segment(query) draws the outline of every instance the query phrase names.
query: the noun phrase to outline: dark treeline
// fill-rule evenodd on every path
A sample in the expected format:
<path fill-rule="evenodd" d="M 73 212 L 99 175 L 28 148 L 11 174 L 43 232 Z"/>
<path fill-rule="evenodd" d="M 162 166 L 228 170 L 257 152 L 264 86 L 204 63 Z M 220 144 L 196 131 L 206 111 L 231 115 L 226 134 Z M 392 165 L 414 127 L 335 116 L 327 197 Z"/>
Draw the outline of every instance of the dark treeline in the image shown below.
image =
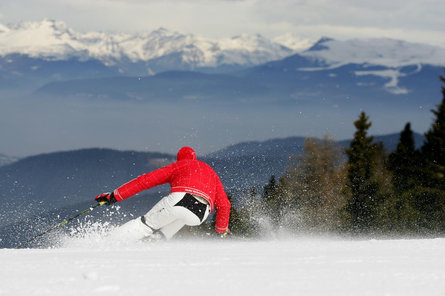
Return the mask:
<path fill-rule="evenodd" d="M 368 131 L 372 124 L 366 113 L 362 112 L 354 123 L 356 130 L 349 146 L 345 149 L 340 148 L 336 142 L 328 136 L 321 139 L 306 138 L 303 154 L 291 159 L 285 173 L 280 177 L 272 176 L 265 188 L 253 188 L 235 203 L 232 208 L 230 227 L 235 235 L 245 237 L 261 237 L 276 233 L 297 234 L 338 234 L 384 236 L 413 236 L 420 237 L 443 236 L 445 232 L 445 85 L 442 89 L 443 100 L 436 110 L 432 110 L 435 118 L 430 128 L 425 134 L 425 141 L 420 149 L 416 149 L 410 123 L 406 124 L 401 134 L 396 150 L 388 154 L 381 142 L 375 143 Z M 211 227 L 210 223 L 201 228 L 198 233 L 206 232 Z M 440 77 L 441 81 L 445 84 L 445 77 Z"/>

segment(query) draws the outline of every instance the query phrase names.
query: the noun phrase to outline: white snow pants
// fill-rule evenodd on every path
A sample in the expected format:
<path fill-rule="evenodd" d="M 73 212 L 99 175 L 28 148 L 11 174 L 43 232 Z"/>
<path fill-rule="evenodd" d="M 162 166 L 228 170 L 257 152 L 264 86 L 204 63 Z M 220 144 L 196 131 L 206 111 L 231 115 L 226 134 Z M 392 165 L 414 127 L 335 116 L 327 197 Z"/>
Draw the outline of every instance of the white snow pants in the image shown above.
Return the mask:
<path fill-rule="evenodd" d="M 197 226 L 204 222 L 208 216 L 210 211 L 210 205 L 202 198 L 183 192 L 174 192 L 163 198 L 146 214 L 139 218 L 130 221 L 115 230 L 112 235 L 117 236 L 121 239 L 140 240 L 144 239 L 151 240 L 156 240 L 161 238 L 170 239 L 185 225 L 192 226 Z"/>

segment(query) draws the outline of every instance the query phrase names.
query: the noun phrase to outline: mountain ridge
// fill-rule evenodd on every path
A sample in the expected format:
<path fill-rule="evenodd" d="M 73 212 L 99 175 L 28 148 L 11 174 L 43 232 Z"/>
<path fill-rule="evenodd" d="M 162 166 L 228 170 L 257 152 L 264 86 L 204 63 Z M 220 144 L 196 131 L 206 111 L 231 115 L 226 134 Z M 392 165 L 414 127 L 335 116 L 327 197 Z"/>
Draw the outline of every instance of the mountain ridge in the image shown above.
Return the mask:
<path fill-rule="evenodd" d="M 105 66 L 118 66 L 122 72 L 128 65 L 141 63 L 146 65 L 145 74 L 175 69 L 192 70 L 197 68 L 216 67 L 227 65 L 247 66 L 281 58 L 294 52 L 294 50 L 270 40 L 258 34 L 253 36 L 243 35 L 222 39 L 214 40 L 201 37 L 190 34 L 186 35 L 170 31 L 162 27 L 151 32 L 132 35 L 120 33 L 114 34 L 99 32 L 78 33 L 62 22 L 48 19 L 38 22 L 23 22 L 9 27 L 3 26 L 3 30 L 0 30 L 0 55 L 21 54 L 34 58 L 41 58 L 47 60 L 66 60 L 74 57 L 82 61 L 93 59 L 100 60 Z"/>
<path fill-rule="evenodd" d="M 146 152 L 130 150 L 119 150 L 107 148 L 86 148 L 70 150 L 51 152 L 28 156 L 20 159 L 16 158 L 13 162 L 0 166 L 0 173 L 7 173 L 7 177 L 2 178 L 2 182 L 11 179 L 13 183 L 17 183 L 15 178 L 22 178 L 34 180 L 33 174 L 37 171 L 63 169 L 66 175 L 62 179 L 70 179 L 80 169 L 88 171 L 89 176 L 98 176 L 120 180 L 111 182 L 116 184 L 139 174 L 168 164 L 176 160 L 175 155 L 159 152 Z M 309 137 L 293 136 L 294 137 L 276 138 L 260 141 L 251 141 L 241 142 L 210 153 L 197 156 L 210 163 L 220 163 L 217 169 L 220 173 L 226 168 L 233 165 L 232 159 L 252 158 L 286 161 L 291 155 L 298 156 L 303 150 L 304 142 Z M 394 133 L 383 135 L 374 135 L 374 142 L 382 142 L 390 153 L 395 149 L 399 139 L 400 133 Z M 417 133 L 413 133 L 417 149 L 423 144 L 424 136 Z M 342 147 L 348 146 L 351 139 L 343 140 L 332 140 Z M 103 171 L 99 174 L 93 173 L 98 169 Z M 38 179 L 42 178 L 40 173 Z M 110 164 L 114 163 L 114 168 Z M 123 169 L 118 169 L 121 165 Z"/>
<path fill-rule="evenodd" d="M 81 33 L 75 31 L 62 22 L 48 19 L 38 22 L 24 22 L 8 26 L 0 25 L 0 56 L 4 57 L 13 54 L 25 55 L 31 58 L 40 58 L 47 61 L 69 60 L 74 58 L 80 61 L 97 60 L 109 67 L 117 67 L 122 74 L 141 75 L 173 70 L 209 71 L 220 68 L 225 71 L 262 64 L 287 57 L 297 53 L 309 59 L 324 61 L 328 67 L 337 67 L 346 63 L 366 63 L 391 67 L 398 67 L 415 64 L 445 65 L 445 48 L 423 44 L 386 38 L 337 40 L 327 37 L 322 37 L 307 48 L 310 43 L 306 42 L 305 47 L 289 47 L 283 44 L 301 44 L 301 42 L 291 42 L 295 37 L 289 36 L 281 38 L 269 39 L 259 34 L 253 35 L 241 35 L 228 38 L 211 39 L 189 34 L 173 32 L 161 27 L 155 31 L 136 34 L 93 32 Z"/>

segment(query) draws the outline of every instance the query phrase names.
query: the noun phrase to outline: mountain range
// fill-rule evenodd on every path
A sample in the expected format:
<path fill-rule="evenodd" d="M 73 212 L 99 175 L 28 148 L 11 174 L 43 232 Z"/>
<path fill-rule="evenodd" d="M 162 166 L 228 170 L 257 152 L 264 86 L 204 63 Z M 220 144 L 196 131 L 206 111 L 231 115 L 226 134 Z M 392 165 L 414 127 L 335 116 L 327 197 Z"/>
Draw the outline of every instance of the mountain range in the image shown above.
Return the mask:
<path fill-rule="evenodd" d="M 192 71 L 170 71 L 148 76 L 122 76 L 95 78 L 50 82 L 39 88 L 34 94 L 38 96 L 76 100 L 80 99 L 129 102 L 167 103 L 173 108 L 185 108 L 193 102 L 201 106 L 223 106 L 240 110 L 258 109 L 265 114 L 271 106 L 289 111 L 313 113 L 323 110 L 331 114 L 343 113 L 358 114 L 361 109 L 387 118 L 392 117 L 396 121 L 406 122 L 408 115 L 432 109 L 437 105 L 441 97 L 439 76 L 443 74 L 445 55 L 444 49 L 387 39 L 338 41 L 330 39 L 322 39 L 309 49 L 301 53 L 294 54 L 282 59 L 235 71 L 222 73 L 207 73 Z"/>
<path fill-rule="evenodd" d="M 125 79 L 144 77 L 146 84 L 143 90 L 136 88 L 136 97 L 166 96 L 165 92 L 151 91 L 150 78 L 156 86 L 160 79 L 165 80 L 177 89 L 176 75 L 158 77 L 152 75 L 168 71 L 186 71 L 192 81 L 190 88 L 180 88 L 180 92 L 184 92 L 183 97 L 207 97 L 206 89 L 216 84 L 218 90 L 231 88 L 241 97 L 254 97 L 266 90 L 265 95 L 276 94 L 277 87 L 283 95 L 298 98 L 309 96 L 307 88 L 320 87 L 325 91 L 337 88 L 351 89 L 361 94 L 375 88 L 384 90 L 395 95 L 409 95 L 427 80 L 426 76 L 437 74 L 445 64 L 445 48 L 388 39 L 358 39 L 342 41 L 324 38 L 308 47 L 309 41 L 292 42 L 291 37 L 277 39 L 281 44 L 259 35 L 254 36 L 244 35 L 216 40 L 208 39 L 190 34 L 186 35 L 161 28 L 152 32 L 133 35 L 96 32 L 78 33 L 61 22 L 46 19 L 40 22 L 24 22 L 10 26 L 0 25 L 0 85 L 10 87 L 26 84 L 36 87 L 53 82 L 64 81 L 66 87 L 69 80 L 77 79 L 70 88 L 82 87 L 81 91 L 89 92 L 82 83 L 101 87 L 102 80 L 90 82 L 85 80 L 107 77 L 115 77 L 103 83 L 111 83 L 118 77 L 131 88 L 136 86 Z M 193 76 L 190 72 L 229 73 L 229 76 L 209 75 Z M 53 89 L 47 86 L 42 91 L 59 94 Z M 242 85 L 251 85 L 247 88 L 237 86 L 233 79 Z M 352 79 L 351 83 L 345 85 L 345 79 Z M 293 49 L 282 44 L 293 44 Z M 195 84 L 203 85 L 197 90 Z M 299 82 L 304 82 L 304 91 Z M 264 86 L 264 81 L 272 86 Z M 228 95 L 222 91 L 221 97 Z M 129 94 L 127 89 L 122 95 Z M 183 73 L 181 79 L 188 76 Z M 290 88 L 289 83 L 295 84 Z"/>
<path fill-rule="evenodd" d="M 46 19 L 40 22 L 24 22 L 10 26 L 0 25 L 0 55 L 4 57 L 11 55 L 22 55 L 35 59 L 51 61 L 79 60 L 77 61 L 97 60 L 108 67 L 117 69 L 122 74 L 144 75 L 169 70 L 202 70 L 208 68 L 216 68 L 250 66 L 285 57 L 294 52 L 295 50 L 272 41 L 260 35 L 251 36 L 245 35 L 216 40 L 201 37 L 190 34 L 186 35 L 160 28 L 152 32 L 133 35 L 127 34 L 113 34 L 98 32 L 79 33 L 68 27 L 62 22 Z"/>
<path fill-rule="evenodd" d="M 69 28 L 62 22 L 44 20 L 40 22 L 25 22 L 10 26 L 0 25 L 0 91 L 9 94 L 25 94 L 34 98 L 48 97 L 66 100 L 78 99 L 129 102 L 155 102 L 172 103 L 176 106 L 186 105 L 193 101 L 203 105 L 226 104 L 231 108 L 255 108 L 268 105 L 280 105 L 287 110 L 306 108 L 310 110 L 324 109 L 333 112 L 370 109 L 394 113 L 404 109 L 411 113 L 419 109 L 428 110 L 434 107 L 440 98 L 440 76 L 445 65 L 445 48 L 390 39 L 368 39 L 336 40 L 325 37 L 312 44 L 309 48 L 290 48 L 259 35 L 251 36 L 246 35 L 217 40 L 171 32 L 163 28 L 152 32 L 135 35 L 94 32 L 80 33 Z"/>
<path fill-rule="evenodd" d="M 352 106 L 365 109 L 372 104 L 372 107 L 388 105 L 393 107 L 403 105 L 415 108 L 422 106 L 430 109 L 440 97 L 440 83 L 438 77 L 442 74 L 445 63 L 445 49 L 424 45 L 385 39 L 337 41 L 327 38 L 323 38 L 307 50 L 290 55 L 284 58 L 230 72 L 208 73 L 197 71 L 181 71 L 177 66 L 175 71 L 162 72 L 154 75 L 138 76 L 120 76 L 80 79 L 50 82 L 39 88 L 35 95 L 70 98 L 96 98 L 128 101 L 185 103 L 191 100 L 198 101 L 202 104 L 227 103 L 232 104 L 279 104 L 303 106 L 309 103 L 314 107 L 327 106 L 331 108 L 347 108 Z"/>

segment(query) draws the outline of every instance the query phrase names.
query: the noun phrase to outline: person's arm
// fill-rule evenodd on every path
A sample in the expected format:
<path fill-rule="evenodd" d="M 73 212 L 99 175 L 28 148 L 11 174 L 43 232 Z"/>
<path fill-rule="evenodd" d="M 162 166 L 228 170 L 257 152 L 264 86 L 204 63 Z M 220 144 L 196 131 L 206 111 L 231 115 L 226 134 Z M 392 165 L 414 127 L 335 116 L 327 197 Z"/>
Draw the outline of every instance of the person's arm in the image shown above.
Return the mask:
<path fill-rule="evenodd" d="M 219 178 L 217 176 L 217 183 L 216 185 L 217 189 L 215 202 L 216 214 L 216 218 L 215 231 L 219 233 L 225 233 L 228 229 L 230 214 L 231 205 L 224 190 L 223 186 Z"/>
<path fill-rule="evenodd" d="M 144 174 L 126 183 L 113 191 L 114 196 L 117 201 L 121 201 L 134 195 L 140 192 L 165 183 L 169 182 L 171 175 L 173 170 L 172 165 L 170 165 L 145 174 Z"/>

